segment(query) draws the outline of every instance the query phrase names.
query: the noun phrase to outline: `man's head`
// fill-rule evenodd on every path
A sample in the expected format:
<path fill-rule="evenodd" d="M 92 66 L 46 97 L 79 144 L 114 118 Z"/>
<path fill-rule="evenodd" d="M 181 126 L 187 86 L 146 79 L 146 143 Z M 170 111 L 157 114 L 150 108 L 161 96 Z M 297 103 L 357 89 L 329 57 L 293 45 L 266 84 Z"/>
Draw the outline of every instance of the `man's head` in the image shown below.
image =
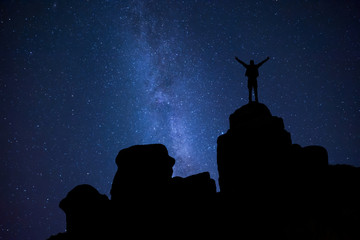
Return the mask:
<path fill-rule="evenodd" d="M 250 60 L 250 65 L 254 65 L 254 60 Z"/>

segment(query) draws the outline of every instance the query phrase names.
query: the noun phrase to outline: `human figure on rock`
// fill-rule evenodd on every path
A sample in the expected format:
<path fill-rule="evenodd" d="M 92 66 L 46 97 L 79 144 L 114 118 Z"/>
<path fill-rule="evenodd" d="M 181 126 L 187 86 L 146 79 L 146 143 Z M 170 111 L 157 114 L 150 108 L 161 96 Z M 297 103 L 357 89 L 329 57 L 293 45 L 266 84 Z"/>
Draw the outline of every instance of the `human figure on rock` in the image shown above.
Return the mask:
<path fill-rule="evenodd" d="M 248 82 L 249 98 L 249 102 L 252 102 L 252 89 L 254 89 L 255 101 L 258 102 L 257 83 L 257 78 L 259 75 L 258 68 L 268 60 L 271 59 L 268 57 L 264 60 L 261 62 L 257 64 L 254 64 L 254 60 L 250 60 L 250 64 L 249 65 L 240 60 L 239 58 L 235 57 L 236 60 L 243 65 L 246 69 L 245 76 L 249 77 L 248 78 Z"/>

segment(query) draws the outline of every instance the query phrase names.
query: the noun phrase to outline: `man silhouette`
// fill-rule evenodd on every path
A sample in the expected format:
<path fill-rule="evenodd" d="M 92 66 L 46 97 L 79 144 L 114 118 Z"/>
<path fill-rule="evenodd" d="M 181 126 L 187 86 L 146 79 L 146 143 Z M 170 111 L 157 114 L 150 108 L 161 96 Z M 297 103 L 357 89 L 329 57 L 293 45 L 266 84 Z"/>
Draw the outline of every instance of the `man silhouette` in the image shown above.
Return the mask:
<path fill-rule="evenodd" d="M 245 76 L 249 77 L 248 78 L 248 82 L 249 98 L 249 102 L 252 102 L 252 89 L 254 89 L 255 99 L 256 102 L 258 102 L 257 83 L 257 78 L 259 75 L 258 68 L 268 60 L 271 59 L 268 57 L 264 60 L 261 62 L 257 64 L 254 64 L 254 60 L 250 60 L 250 64 L 249 65 L 245 63 L 236 57 L 235 58 L 236 60 L 243 65 L 246 69 Z"/>

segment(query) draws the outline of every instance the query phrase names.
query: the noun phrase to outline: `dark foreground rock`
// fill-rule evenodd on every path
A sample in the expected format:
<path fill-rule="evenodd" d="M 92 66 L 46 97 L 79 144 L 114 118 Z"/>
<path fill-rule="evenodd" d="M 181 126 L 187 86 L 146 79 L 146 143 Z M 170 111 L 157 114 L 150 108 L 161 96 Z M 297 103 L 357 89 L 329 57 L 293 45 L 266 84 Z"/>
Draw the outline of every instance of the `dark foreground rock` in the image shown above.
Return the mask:
<path fill-rule="evenodd" d="M 254 239 L 360 239 L 360 199 L 359 195 L 360 169 L 349 165 L 329 165 L 326 149 L 320 146 L 309 146 L 303 147 L 292 143 L 290 133 L 285 130 L 283 120 L 271 114 L 270 110 L 262 103 L 249 103 L 234 112 L 230 117 L 230 129 L 218 139 L 217 157 L 220 191 L 216 192 L 215 182 L 207 172 L 185 177 L 172 177 L 175 161 L 168 153 L 166 147 L 160 144 L 140 145 L 121 150 L 116 159 L 118 170 L 113 180 L 110 200 L 89 185 L 78 185 L 60 202 L 60 207 L 66 214 L 66 223 L 67 231 L 51 237 L 48 239 L 99 239 L 142 238 L 186 238 L 197 239 L 212 238 L 231 239 L 235 238 Z"/>

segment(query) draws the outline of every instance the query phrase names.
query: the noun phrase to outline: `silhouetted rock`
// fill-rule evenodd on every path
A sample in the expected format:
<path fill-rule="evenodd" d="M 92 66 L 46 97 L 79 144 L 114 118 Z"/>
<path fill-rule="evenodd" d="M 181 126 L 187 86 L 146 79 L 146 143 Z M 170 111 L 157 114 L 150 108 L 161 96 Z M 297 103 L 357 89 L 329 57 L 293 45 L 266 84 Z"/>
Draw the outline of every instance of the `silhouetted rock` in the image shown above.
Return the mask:
<path fill-rule="evenodd" d="M 360 188 L 359 190 L 360 184 L 360 168 L 348 165 L 330 165 L 327 174 L 327 183 L 329 187 L 329 199 L 332 204 L 338 204 L 343 205 L 347 207 L 354 205 L 360 209 Z"/>
<path fill-rule="evenodd" d="M 60 202 L 59 207 L 65 212 L 66 216 L 66 224 L 67 234 L 74 236 L 80 237 L 92 236 L 92 237 L 101 235 L 103 234 L 102 230 L 106 229 L 108 224 L 109 204 L 109 198 L 105 195 L 101 195 L 94 187 L 85 184 L 77 186 L 68 193 L 66 197 Z"/>
<path fill-rule="evenodd" d="M 187 213 L 188 217 L 192 216 L 192 220 L 202 218 L 206 215 L 210 214 L 211 211 L 214 206 L 213 206 L 216 195 L 216 185 L 214 180 L 210 178 L 210 174 L 208 172 L 204 172 L 198 174 L 192 175 L 185 178 L 180 177 L 176 177 L 172 178 L 172 179 L 169 191 L 170 197 L 175 206 L 172 210 L 177 216 Z M 210 219 L 204 219 L 202 221 L 207 221 Z M 201 222 L 197 221 L 198 226 Z"/>
<path fill-rule="evenodd" d="M 250 185 L 251 189 L 257 192 L 262 192 L 262 185 L 267 189 L 266 184 L 278 177 L 280 177 L 274 173 L 281 172 L 286 165 L 292 164 L 289 158 L 289 150 L 292 144 L 290 135 L 284 128 L 283 119 L 272 116 L 268 108 L 263 104 L 252 102 L 235 111 L 230 117 L 230 128 L 227 133 L 218 138 L 218 142 L 217 159 L 219 175 L 219 183 L 221 192 L 226 193 L 232 192 L 233 193 L 238 192 Z M 281 169 L 277 168 L 281 165 Z M 259 183 L 258 187 L 255 183 Z"/>
<path fill-rule="evenodd" d="M 111 192 L 111 199 L 115 201 L 124 199 L 125 198 L 141 198 L 141 196 L 162 194 L 167 188 L 172 176 L 173 171 L 172 168 L 175 163 L 174 159 L 168 155 L 168 152 L 165 146 L 160 144 L 151 144 L 149 145 L 138 145 L 127 148 L 120 151 L 116 158 L 116 163 L 118 167 L 118 170 L 113 180 Z"/>
<path fill-rule="evenodd" d="M 172 168 L 175 162 L 173 158 L 169 156 L 166 147 L 160 144 L 151 144 L 149 145 L 137 145 L 121 150 L 116 158 L 116 162 L 118 169 L 114 178 L 111 191 L 112 212 L 110 215 L 114 229 L 121 224 L 124 232 L 137 233 L 137 237 L 142 237 L 146 233 L 147 237 L 154 236 L 167 235 L 169 230 L 177 228 L 178 225 L 187 222 L 187 227 L 196 230 L 195 226 L 210 221 L 205 215 L 209 212 L 207 207 L 216 193 L 216 188 L 215 181 L 211 179 L 209 173 L 202 173 L 184 178 L 180 177 L 171 178 L 173 172 Z M 113 235 L 119 234 L 116 231 Z M 143 229 L 139 233 L 138 229 Z"/>
<path fill-rule="evenodd" d="M 176 177 L 172 178 L 171 182 L 170 191 L 173 197 L 192 199 L 197 198 L 208 198 L 213 197 L 216 192 L 216 185 L 214 180 L 210 178 L 210 174 L 208 172 L 204 172 L 198 174 L 192 175 L 185 178 L 180 177 Z"/>
<path fill-rule="evenodd" d="M 66 232 L 50 237 L 51 240 L 79 239 L 96 239 L 147 238 L 209 238 L 230 239 L 234 238 L 255 239 L 360 239 L 358 227 L 360 223 L 360 198 L 358 192 L 360 181 L 360 168 L 347 165 L 329 165 L 327 150 L 320 146 L 302 146 L 292 143 L 290 133 L 285 130 L 283 120 L 271 114 L 270 110 L 263 104 L 252 102 L 236 110 L 230 117 L 230 128 L 226 134 L 218 137 L 217 161 L 218 165 L 220 192 L 216 193 L 215 181 L 205 172 L 185 177 L 172 177 L 175 160 L 169 156 L 166 147 L 160 144 L 138 145 L 121 150 L 116 158 L 118 168 L 112 184 L 111 201 L 90 185 L 79 185 L 69 192 L 65 199 L 60 202 L 60 207 L 66 214 Z"/>
<path fill-rule="evenodd" d="M 215 231 L 207 231 L 207 229 L 214 229 L 216 221 L 214 218 L 215 214 L 216 185 L 214 180 L 210 178 L 210 174 L 207 172 L 197 174 L 193 175 L 184 178 L 180 177 L 174 177 L 172 179 L 169 191 L 170 195 L 170 199 L 173 204 L 171 211 L 171 219 L 173 219 L 172 223 L 175 224 L 173 230 L 176 234 L 175 236 L 179 238 L 197 238 L 201 239 L 210 237 Z"/>
<path fill-rule="evenodd" d="M 290 134 L 284 129 L 284 124 L 281 118 L 273 116 L 265 105 L 252 102 L 235 111 L 230 117 L 230 129 L 223 135 L 218 138 L 217 160 L 219 174 L 220 196 L 219 205 L 220 219 L 239 219 L 238 221 L 226 220 L 221 222 L 219 229 L 226 229 L 226 233 L 231 235 L 237 232 L 240 225 L 244 235 L 248 235 L 261 229 L 265 235 L 259 234 L 255 238 L 306 239 L 322 239 L 328 235 L 341 237 L 334 239 L 343 239 L 344 234 L 348 233 L 352 236 L 360 236 L 353 228 L 345 230 L 339 220 L 347 222 L 347 227 L 351 223 L 359 223 L 360 210 L 355 201 L 359 202 L 359 198 L 354 196 L 357 192 L 354 183 L 358 186 L 360 174 L 359 169 L 348 166 L 329 166 L 327 153 L 326 149 L 320 146 L 311 146 L 303 147 L 292 143 Z M 351 214 L 344 218 L 344 211 Z M 336 222 L 337 226 L 333 226 L 331 222 Z"/>

